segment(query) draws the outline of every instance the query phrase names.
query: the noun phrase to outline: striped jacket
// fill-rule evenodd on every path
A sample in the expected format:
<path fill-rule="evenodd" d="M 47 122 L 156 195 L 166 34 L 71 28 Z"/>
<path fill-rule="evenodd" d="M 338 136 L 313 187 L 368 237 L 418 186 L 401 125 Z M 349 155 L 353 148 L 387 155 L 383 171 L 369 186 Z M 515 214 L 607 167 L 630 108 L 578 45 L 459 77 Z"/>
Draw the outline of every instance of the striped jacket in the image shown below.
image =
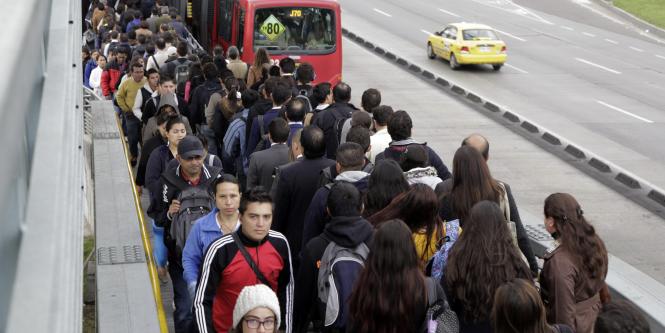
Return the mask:
<path fill-rule="evenodd" d="M 194 312 L 198 331 L 202 333 L 217 332 L 228 332 L 232 327 L 233 310 L 238 296 L 244 287 L 261 283 L 239 250 L 237 245 L 230 234 L 218 239 L 210 245 L 204 259 L 198 286 L 194 300 Z M 240 228 L 236 233 L 263 275 L 268 279 L 269 285 L 277 294 L 280 304 L 282 322 L 286 333 L 292 333 L 292 316 L 294 285 L 289 244 L 284 236 L 280 232 L 270 231 L 268 236 L 258 243 L 246 238 Z"/>

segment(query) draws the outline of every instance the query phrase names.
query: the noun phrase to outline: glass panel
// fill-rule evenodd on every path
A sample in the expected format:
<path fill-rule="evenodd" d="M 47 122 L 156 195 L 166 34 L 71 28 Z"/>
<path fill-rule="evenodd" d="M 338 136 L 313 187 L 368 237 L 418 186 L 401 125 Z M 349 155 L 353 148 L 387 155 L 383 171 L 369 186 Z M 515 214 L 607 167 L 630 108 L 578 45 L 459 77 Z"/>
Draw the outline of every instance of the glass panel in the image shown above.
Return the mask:
<path fill-rule="evenodd" d="M 272 54 L 288 53 L 293 54 L 324 54 L 333 52 L 336 46 L 335 16 L 333 11 L 328 9 L 309 7 L 277 7 L 257 9 L 255 14 L 253 38 L 255 50 L 262 46 Z"/>
<path fill-rule="evenodd" d="M 465 40 L 498 40 L 498 38 L 494 31 L 486 29 L 467 29 L 462 32 L 464 41 Z"/>

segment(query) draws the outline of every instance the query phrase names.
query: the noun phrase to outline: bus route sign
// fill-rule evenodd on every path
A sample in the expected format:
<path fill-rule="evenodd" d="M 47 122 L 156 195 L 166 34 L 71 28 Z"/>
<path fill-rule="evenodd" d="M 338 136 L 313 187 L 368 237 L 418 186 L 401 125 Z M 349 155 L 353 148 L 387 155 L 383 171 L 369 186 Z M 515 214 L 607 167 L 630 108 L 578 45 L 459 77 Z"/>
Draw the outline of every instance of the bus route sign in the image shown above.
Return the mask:
<path fill-rule="evenodd" d="M 271 14 L 262 24 L 260 28 L 260 32 L 268 38 L 269 40 L 274 41 L 285 31 L 285 27 L 275 16 Z"/>

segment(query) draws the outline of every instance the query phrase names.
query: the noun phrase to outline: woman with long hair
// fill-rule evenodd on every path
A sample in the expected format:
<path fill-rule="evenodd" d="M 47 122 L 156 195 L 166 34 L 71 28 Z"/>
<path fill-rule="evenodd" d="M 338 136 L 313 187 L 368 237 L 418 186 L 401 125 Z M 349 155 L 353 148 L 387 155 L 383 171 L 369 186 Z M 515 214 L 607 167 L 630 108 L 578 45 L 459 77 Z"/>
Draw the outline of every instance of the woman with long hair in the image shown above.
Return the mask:
<path fill-rule="evenodd" d="M 402 170 L 397 162 L 388 159 L 378 162 L 369 177 L 368 184 L 368 190 L 365 197 L 363 216 L 368 217 L 385 208 L 397 195 L 406 191 L 409 189 L 409 185 L 403 174 Z"/>
<path fill-rule="evenodd" d="M 443 196 L 441 202 L 441 218 L 446 221 L 450 221 L 455 219 L 459 219 L 462 226 L 467 218 L 472 207 L 477 203 L 484 200 L 492 201 L 498 204 L 503 194 L 503 190 L 496 180 L 492 177 L 486 162 L 480 153 L 475 148 L 468 146 L 463 146 L 456 150 L 453 160 L 453 183 L 451 191 Z"/>
<path fill-rule="evenodd" d="M 541 295 L 547 309 L 547 318 L 549 323 L 561 323 L 569 325 L 579 333 L 589 333 L 593 331 L 594 323 L 601 307 L 601 293 L 606 286 L 605 279 L 608 269 L 608 255 L 604 243 L 596 233 L 594 227 L 588 223 L 579 204 L 572 195 L 565 193 L 554 193 L 547 197 L 544 205 L 545 227 L 555 240 L 556 247 L 545 255 L 545 261 L 540 278 L 541 290 Z"/>
<path fill-rule="evenodd" d="M 423 268 L 436 251 L 438 240 L 442 238 L 445 232 L 442 222 L 438 215 L 438 200 L 436 195 L 429 185 L 421 184 L 413 184 L 409 190 L 396 196 L 389 205 L 380 211 L 369 217 L 368 221 L 375 226 L 379 225 L 384 221 L 395 219 L 400 219 L 404 221 L 412 232 L 412 236 L 416 246 L 418 257 Z"/>
<path fill-rule="evenodd" d="M 531 281 L 520 279 L 515 279 L 506 283 L 498 288 L 494 296 L 494 301 L 491 315 L 493 328 L 495 333 L 573 333 L 574 331 L 569 326 L 560 324 L 548 325 L 546 318 L 546 313 L 544 305 L 537 290 Z"/>
<path fill-rule="evenodd" d="M 390 220 L 381 224 L 375 234 L 364 269 L 356 281 L 355 288 L 349 299 L 349 311 L 351 316 L 347 331 L 357 333 L 393 333 L 416 332 L 420 329 L 425 317 L 427 306 L 426 279 L 419 266 L 419 262 L 413 241 L 411 231 L 405 223 L 400 220 Z"/>
<path fill-rule="evenodd" d="M 269 57 L 267 52 L 265 48 L 259 48 L 256 52 L 253 64 L 250 66 L 247 77 L 247 86 L 250 87 L 255 83 L 262 80 L 264 76 L 263 69 L 272 66 L 273 62 Z"/>
<path fill-rule="evenodd" d="M 521 220 L 509 186 L 499 182 L 492 177 L 486 161 L 480 152 L 471 146 L 461 146 L 455 153 L 453 161 L 453 180 L 452 188 L 449 193 L 443 194 L 440 204 L 440 217 L 445 221 L 459 220 L 459 224 L 463 229 L 471 209 L 476 203 L 485 200 L 499 204 L 504 217 L 510 216 L 510 221 L 514 222 L 514 234 L 511 234 L 528 263 L 532 273 L 536 274 L 538 270 L 538 265 L 527 234 Z"/>
<path fill-rule="evenodd" d="M 470 211 L 462 233 L 450 251 L 444 277 L 442 280 L 452 308 L 457 314 L 460 321 L 460 332 L 492 332 L 490 321 L 493 297 L 497 288 L 506 282 L 516 278 L 532 279 L 531 274 L 528 267 L 521 258 L 517 248 L 513 244 L 501 210 L 496 203 L 489 201 L 482 201 L 474 205 Z"/>

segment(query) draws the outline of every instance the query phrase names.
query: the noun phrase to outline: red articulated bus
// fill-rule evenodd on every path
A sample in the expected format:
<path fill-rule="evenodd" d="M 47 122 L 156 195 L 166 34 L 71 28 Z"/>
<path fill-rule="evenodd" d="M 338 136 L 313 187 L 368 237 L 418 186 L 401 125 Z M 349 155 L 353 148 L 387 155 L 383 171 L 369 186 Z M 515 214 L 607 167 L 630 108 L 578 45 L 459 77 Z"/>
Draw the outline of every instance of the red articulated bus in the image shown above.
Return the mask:
<path fill-rule="evenodd" d="M 204 48 L 210 50 L 216 45 L 222 45 L 226 51 L 230 45 L 236 45 L 241 52 L 241 60 L 252 64 L 257 48 L 265 48 L 273 59 L 279 59 L 289 56 L 299 63 L 308 62 L 314 66 L 316 74 L 315 83 L 329 82 L 333 85 L 341 81 L 342 61 L 341 15 L 339 4 L 334 0 L 190 0 L 185 4 L 188 8 L 188 22 L 192 27 L 194 35 Z"/>

